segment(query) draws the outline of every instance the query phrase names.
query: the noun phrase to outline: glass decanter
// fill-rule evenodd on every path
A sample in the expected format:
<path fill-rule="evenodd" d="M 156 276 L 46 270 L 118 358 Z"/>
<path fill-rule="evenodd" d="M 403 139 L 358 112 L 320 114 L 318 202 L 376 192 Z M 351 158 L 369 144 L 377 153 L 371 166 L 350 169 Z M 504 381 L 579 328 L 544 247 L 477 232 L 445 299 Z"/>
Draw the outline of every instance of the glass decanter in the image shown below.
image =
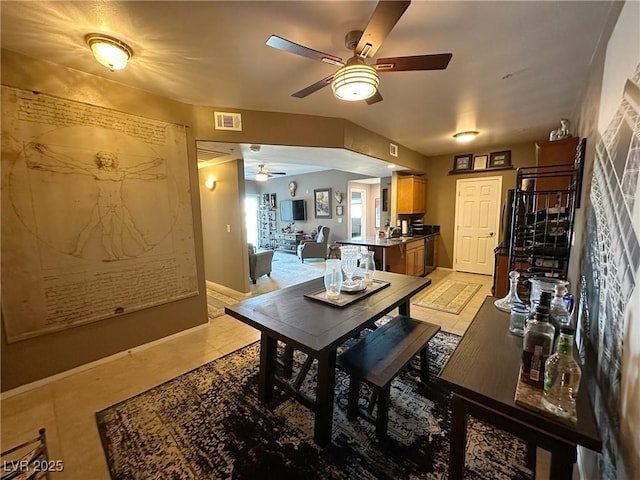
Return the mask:
<path fill-rule="evenodd" d="M 511 312 L 511 308 L 514 302 L 523 303 L 519 297 L 517 291 L 518 283 L 518 279 L 520 275 L 517 271 L 513 271 L 509 273 L 510 283 L 510 289 L 507 295 L 504 297 L 495 301 L 494 303 L 495 307 L 502 311 L 509 313 Z"/>

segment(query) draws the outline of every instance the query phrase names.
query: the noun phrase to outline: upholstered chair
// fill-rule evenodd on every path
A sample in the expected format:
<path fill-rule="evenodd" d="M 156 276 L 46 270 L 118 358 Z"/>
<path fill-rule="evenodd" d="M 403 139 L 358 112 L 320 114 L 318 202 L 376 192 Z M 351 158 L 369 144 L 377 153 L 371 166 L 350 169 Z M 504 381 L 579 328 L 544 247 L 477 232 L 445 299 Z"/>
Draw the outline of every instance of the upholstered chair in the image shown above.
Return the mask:
<path fill-rule="evenodd" d="M 248 244 L 248 249 L 249 257 L 250 277 L 253 284 L 256 284 L 257 278 L 265 274 L 269 277 L 272 270 L 272 262 L 274 251 L 272 250 L 265 250 L 257 252 L 252 244 Z"/>
<path fill-rule="evenodd" d="M 330 228 L 325 226 L 318 226 L 318 236 L 317 234 L 315 241 L 303 241 L 298 245 L 297 252 L 298 256 L 304 264 L 304 258 L 319 258 L 326 259 L 328 251 L 328 241 Z"/>

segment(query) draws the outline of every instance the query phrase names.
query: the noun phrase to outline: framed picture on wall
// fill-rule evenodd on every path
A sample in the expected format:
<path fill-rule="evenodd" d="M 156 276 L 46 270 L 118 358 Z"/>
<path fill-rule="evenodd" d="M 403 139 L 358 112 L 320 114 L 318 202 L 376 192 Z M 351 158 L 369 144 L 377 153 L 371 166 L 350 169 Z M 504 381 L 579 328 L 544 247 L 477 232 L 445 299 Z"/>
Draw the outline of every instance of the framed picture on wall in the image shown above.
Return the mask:
<path fill-rule="evenodd" d="M 270 196 L 270 208 L 273 210 L 277 209 L 276 208 L 277 203 L 276 202 L 276 195 L 275 193 L 271 193 Z"/>
<path fill-rule="evenodd" d="M 326 189 L 314 189 L 314 212 L 315 218 L 331 218 L 331 189 L 330 188 Z"/>
<path fill-rule="evenodd" d="M 511 151 L 500 151 L 498 152 L 491 152 L 490 154 L 488 167 L 511 167 Z"/>
<path fill-rule="evenodd" d="M 468 171 L 473 169 L 473 155 L 474 154 L 470 153 L 465 154 L 455 155 L 453 165 L 453 171 L 457 172 L 462 171 Z"/>
<path fill-rule="evenodd" d="M 486 155 L 477 155 L 474 158 L 473 170 L 482 170 L 487 168 L 488 160 L 488 156 Z"/>
<path fill-rule="evenodd" d="M 342 205 L 338 205 L 337 207 L 336 205 L 336 215 L 338 216 L 342 216 L 343 214 L 343 207 Z"/>

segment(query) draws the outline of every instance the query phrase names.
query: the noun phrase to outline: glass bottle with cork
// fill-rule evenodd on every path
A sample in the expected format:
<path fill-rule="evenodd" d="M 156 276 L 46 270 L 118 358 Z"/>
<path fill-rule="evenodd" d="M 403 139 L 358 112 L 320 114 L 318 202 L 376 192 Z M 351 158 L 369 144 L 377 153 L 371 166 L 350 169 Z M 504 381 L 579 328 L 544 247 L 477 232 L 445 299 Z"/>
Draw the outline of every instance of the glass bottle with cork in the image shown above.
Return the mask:
<path fill-rule="evenodd" d="M 542 389 L 544 384 L 544 374 L 545 362 L 552 352 L 554 343 L 555 329 L 549 320 L 551 293 L 543 291 L 540 296 L 540 300 L 535 309 L 532 317 L 527 322 L 523 339 L 523 346 L 521 376 L 521 380 L 538 388 Z"/>
<path fill-rule="evenodd" d="M 574 335 L 576 331 L 570 326 L 564 325 L 560 328 L 560 332 L 555 353 L 548 358 L 545 363 L 543 404 L 547 410 L 560 417 L 571 417 L 575 411 L 575 402 L 579 388 L 581 376 L 581 369 L 573 356 Z"/>
<path fill-rule="evenodd" d="M 566 288 L 562 285 L 559 284 L 555 286 L 555 294 L 550 305 L 550 319 L 556 330 L 556 337 L 559 335 L 561 327 L 570 325 L 570 313 L 566 306 L 564 297 Z"/>

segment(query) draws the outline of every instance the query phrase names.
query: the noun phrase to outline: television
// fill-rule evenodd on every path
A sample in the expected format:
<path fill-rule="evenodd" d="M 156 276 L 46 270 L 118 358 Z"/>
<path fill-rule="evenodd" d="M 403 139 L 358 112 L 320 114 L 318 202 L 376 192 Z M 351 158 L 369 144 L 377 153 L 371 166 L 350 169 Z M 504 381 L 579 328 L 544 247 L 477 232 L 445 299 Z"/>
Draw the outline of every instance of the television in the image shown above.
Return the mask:
<path fill-rule="evenodd" d="M 305 200 L 284 200 L 280 202 L 280 217 L 281 221 L 289 221 L 287 222 L 306 220 L 306 205 Z"/>

